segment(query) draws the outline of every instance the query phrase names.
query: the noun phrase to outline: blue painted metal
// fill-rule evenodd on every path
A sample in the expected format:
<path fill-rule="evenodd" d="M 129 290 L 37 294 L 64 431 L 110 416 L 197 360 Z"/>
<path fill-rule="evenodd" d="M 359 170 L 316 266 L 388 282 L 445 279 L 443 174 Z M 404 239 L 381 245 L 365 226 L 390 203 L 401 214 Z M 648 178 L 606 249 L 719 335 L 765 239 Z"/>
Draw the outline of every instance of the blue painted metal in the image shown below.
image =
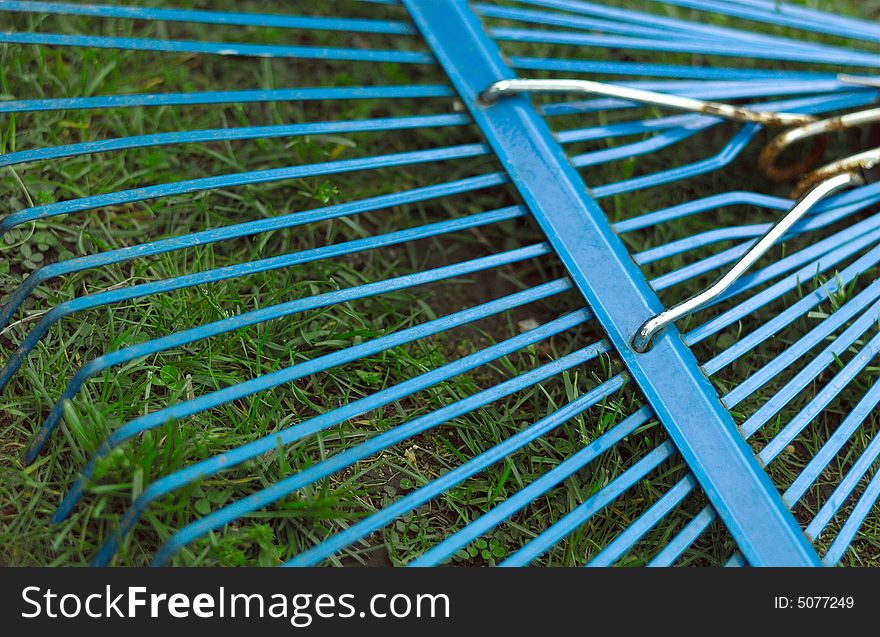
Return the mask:
<path fill-rule="evenodd" d="M 380 62 L 391 62 L 407 64 L 434 64 L 433 58 L 427 53 L 389 50 L 253 44 L 236 42 L 210 42 L 72 35 L 61 34 L 0 32 L 0 44 L 24 44 L 65 47 L 77 47 L 145 51 L 208 54 L 227 56 L 239 56 L 267 58 L 285 58 Z"/>
<path fill-rule="evenodd" d="M 627 195 L 742 166 L 740 154 L 757 139 L 758 126 L 728 127 L 710 116 L 673 115 L 646 119 L 642 106 L 620 100 L 600 99 L 546 103 L 536 108 L 520 97 L 484 109 L 473 97 L 493 80 L 532 70 L 614 76 L 619 84 L 706 99 L 775 99 L 759 106 L 820 114 L 876 102 L 878 90 L 842 83 L 830 72 L 536 57 L 520 53 L 501 59 L 493 41 L 595 47 L 613 44 L 640 59 L 655 50 L 878 67 L 877 53 L 577 0 L 523 0 L 517 6 L 456 2 L 405 1 L 419 28 L 403 21 L 6 0 L 0 11 L 409 36 L 423 32 L 456 89 L 441 84 L 362 87 L 326 87 L 31 99 L 0 101 L 0 114 L 64 110 L 366 99 L 461 98 L 472 115 L 451 112 L 448 100 L 431 115 L 174 132 L 21 150 L 0 157 L 0 166 L 156 146 L 347 132 L 376 133 L 478 124 L 489 142 L 185 180 L 35 206 L 0 218 L 0 236 L 22 224 L 129 202 L 304 177 L 495 156 L 503 169 L 459 180 L 98 252 L 41 267 L 22 283 L 0 311 L 0 330 L 8 325 L 34 291 L 57 278 L 182 250 L 382 209 L 515 184 L 529 208 L 515 206 L 320 248 L 86 295 L 52 307 L 20 343 L 0 372 L 1 390 L 48 331 L 72 314 L 133 299 L 492 224 L 534 213 L 550 242 L 288 301 L 104 353 L 80 367 L 52 408 L 26 459 L 31 460 L 61 419 L 66 400 L 75 398 L 93 376 L 151 355 L 300 313 L 558 253 L 573 280 L 561 279 L 160 409 L 123 423 L 102 444 L 55 513 L 57 521 L 71 514 L 100 457 L 140 433 L 215 407 L 405 342 L 433 335 L 576 287 L 585 296 L 609 338 L 384 432 L 289 478 L 221 508 L 175 533 L 154 559 L 162 564 L 203 535 L 421 432 L 602 355 L 619 355 L 629 368 L 510 437 L 329 538 L 294 554 L 288 565 L 314 564 L 328 559 L 512 454 L 628 387 L 643 391 L 647 404 L 521 490 L 457 530 L 411 564 L 419 566 L 443 562 L 658 418 L 672 439 L 633 459 L 631 466 L 508 558 L 506 565 L 527 564 L 555 546 L 666 462 L 680 462 L 677 448 L 691 470 L 651 504 L 586 564 L 596 566 L 621 562 L 645 534 L 668 519 L 698 490 L 712 503 L 701 510 L 648 562 L 653 566 L 674 564 L 719 517 L 741 548 L 727 564 L 819 563 L 807 540 L 817 540 L 833 521 L 846 516 L 822 562 L 839 562 L 880 495 L 880 480 L 859 488 L 880 452 L 875 435 L 802 533 L 785 510 L 798 504 L 849 440 L 870 422 L 880 400 L 876 379 L 780 498 L 743 441 L 750 436 L 768 465 L 832 403 L 853 387 L 880 353 L 880 284 L 870 280 L 837 306 L 838 298 L 880 264 L 880 216 L 869 211 L 880 199 L 880 184 L 865 186 L 831 198 L 791 230 L 785 241 L 806 238 L 804 246 L 750 273 L 701 314 L 681 337 L 673 330 L 645 357 L 629 351 L 627 333 L 660 306 L 654 293 L 714 273 L 738 258 L 769 225 L 771 218 L 669 236 L 670 222 L 690 218 L 704 224 L 722 207 L 758 207 L 771 216 L 792 206 L 790 200 L 749 192 L 716 194 L 608 223 L 594 200 L 629 202 Z M 581 309 L 370 395 L 154 480 L 128 508 L 94 561 L 107 564 L 152 502 L 194 483 L 510 354 L 592 320 L 592 312 Z M 433 54 L 407 46 L 396 49 L 335 48 L 14 33 L 0 36 L 15 46 L 52 45 L 348 61 L 434 64 Z M 668 0 L 670 5 L 880 42 L 877 25 L 764 0 Z M 720 152 L 687 164 L 585 189 L 576 171 L 649 154 L 675 144 L 692 143 L 710 128 L 727 137 Z M 833 300 L 834 308 L 750 376 L 732 381 L 733 362 L 766 346 L 770 338 L 820 314 Z M 623 120 L 552 132 L 546 127 L 555 117 L 614 111 Z M 664 230 L 665 241 L 629 255 L 615 235 Z M 739 433 L 726 410 L 771 387 L 771 398 L 746 412 Z M 559 145 L 647 135 L 606 148 L 565 155 Z M 722 349 L 714 339 L 742 322 L 752 330 Z M 667 260 L 696 252 L 709 255 L 668 270 Z M 721 378 L 728 389 L 720 400 L 703 375 Z M 711 353 L 699 367 L 688 347 L 699 344 Z M 781 424 L 771 439 L 764 427 L 777 418 Z M 855 350 L 842 369 L 828 367 Z M 783 410 L 803 405 L 793 417 Z"/>
<path fill-rule="evenodd" d="M 442 85 L 410 85 L 404 86 L 290 88 L 286 89 L 216 91 L 187 93 L 141 94 L 25 100 L 0 101 L 0 113 L 116 108 L 150 107 L 179 105 L 236 104 L 284 101 L 304 101 L 449 97 L 452 93 L 449 87 Z"/>
<path fill-rule="evenodd" d="M 453 534 L 412 562 L 410 566 L 429 566 L 436 565 L 492 528 L 545 493 L 555 485 L 593 461 L 603 452 L 650 420 L 652 414 L 648 408 L 643 408 L 628 417 L 622 422 L 533 482 L 523 489 Z"/>
<path fill-rule="evenodd" d="M 89 297 L 83 297 L 69 301 L 67 307 L 57 306 L 63 310 L 50 318 L 53 323 L 58 316 L 138 297 L 271 270 L 321 259 L 438 235 L 512 219 L 524 215 L 525 211 L 520 206 L 512 206 L 507 208 L 381 235 L 266 259 L 173 278 L 158 282 L 103 292 Z M 47 437 L 60 421 L 62 413 L 62 405 L 60 401 L 35 438 L 25 456 L 25 462 L 31 462 L 39 452 Z M 81 370 L 64 394 L 63 399 L 71 399 L 89 378 L 109 365 L 118 364 L 112 360 L 96 361 Z M 170 418 L 182 417 L 187 410 L 181 403 L 167 413 L 158 412 L 148 420 L 158 426 Z M 117 355 L 118 362 L 124 362 L 126 355 L 135 358 L 154 352 L 150 347 L 135 346 L 137 353 Z M 156 351 L 182 343 L 192 336 L 184 331 L 169 338 L 169 343 Z M 212 331 L 210 326 L 200 326 L 197 333 L 210 335 Z M 211 400 L 203 400 L 207 404 L 211 405 Z M 199 409 L 186 414 L 198 413 Z M 122 436 L 125 441 L 130 436 Z"/>
<path fill-rule="evenodd" d="M 794 27 L 815 32 L 841 36 L 850 39 L 860 39 L 871 42 L 880 42 L 880 36 L 874 23 L 817 11 L 781 2 L 761 0 L 744 0 L 737 3 L 701 0 L 661 0 L 667 4 L 678 5 L 771 24 Z"/>
<path fill-rule="evenodd" d="M 0 5 L 0 12 L 17 12 L 84 16 L 172 22 L 184 22 L 208 24 L 336 31 L 411 35 L 415 33 L 411 26 L 403 22 L 376 19 L 300 16 L 277 14 L 244 13 L 170 8 L 162 8 L 93 4 L 78 4 L 22 0 L 4 0 Z"/>
<path fill-rule="evenodd" d="M 367 442 L 352 448 L 325 461 L 277 483 L 266 489 L 226 507 L 220 509 L 178 531 L 155 556 L 154 565 L 163 565 L 176 550 L 194 539 L 239 517 L 244 513 L 258 509 L 290 493 L 399 441 L 406 439 L 452 418 L 470 411 L 521 389 L 531 386 L 554 375 L 582 364 L 600 354 L 605 348 L 601 345 L 594 345 L 579 350 L 502 383 L 444 407 L 434 412 L 379 435 Z"/>
<path fill-rule="evenodd" d="M 610 35 L 595 35 L 582 33 L 510 28 L 493 28 L 489 32 L 493 39 L 500 41 L 527 42 L 550 44 L 562 44 L 586 47 L 692 53 L 734 57 L 749 57 L 759 59 L 806 62 L 816 62 L 874 68 L 880 65 L 880 56 L 874 54 L 849 51 L 828 52 L 819 56 L 816 52 L 799 48 L 779 47 L 764 47 L 751 44 L 728 43 L 724 40 L 707 41 L 682 38 L 660 40 Z"/>
<path fill-rule="evenodd" d="M 316 564 L 349 545 L 451 488 L 473 475 L 541 437 L 620 389 L 627 380 L 619 375 L 579 397 L 564 407 L 456 468 L 404 497 L 388 507 L 318 545 L 288 561 L 286 566 L 306 566 Z M 620 431 L 615 432 L 619 440 L 627 428 L 619 427 Z M 602 447 L 598 442 L 590 445 L 594 450 Z M 437 546 L 434 550 L 443 553 Z"/>
<path fill-rule="evenodd" d="M 476 17 L 462 1 L 440 6 L 436 3 L 404 0 L 415 21 L 521 193 L 619 353 L 744 553 L 752 564 L 817 564 L 816 555 L 736 429 L 734 423 L 675 331 L 668 333 L 646 354 L 634 354 L 628 340 L 643 321 L 658 312 L 661 305 L 635 267 L 621 243 L 552 138 L 549 130 L 525 98 L 513 96 L 485 109 L 477 103 L 477 96 L 494 81 L 513 77 L 494 44 L 486 37 Z M 534 551 L 523 549 L 514 563 L 539 554 L 540 542 Z"/>
<path fill-rule="evenodd" d="M 227 188 L 285 180 L 308 176 L 325 175 L 352 171 L 392 167 L 486 155 L 489 151 L 483 144 L 467 144 L 453 147 L 408 152 L 372 157 L 333 161 L 310 165 L 294 166 L 195 179 L 114 192 L 24 209 L 6 216 L 0 222 L 0 239 L 12 228 L 27 222 L 109 206 L 222 188 Z M 4 311 L 0 316 L 0 327 L 4 326 L 8 317 Z"/>
<path fill-rule="evenodd" d="M 674 448 L 671 442 L 667 441 L 652 451 L 613 481 L 605 488 L 586 500 L 557 522 L 505 560 L 500 566 L 525 566 L 545 552 L 567 535 L 586 522 L 594 515 L 673 455 Z"/>
<path fill-rule="evenodd" d="M 398 118 L 379 118 L 366 120 L 229 128 L 153 134 L 71 144 L 10 153 L 0 156 L 0 167 L 35 161 L 61 158 L 101 152 L 116 152 L 129 149 L 202 142 L 211 142 L 331 134 L 402 130 L 425 127 L 437 128 L 468 125 L 470 119 L 460 114 L 417 116 Z"/>

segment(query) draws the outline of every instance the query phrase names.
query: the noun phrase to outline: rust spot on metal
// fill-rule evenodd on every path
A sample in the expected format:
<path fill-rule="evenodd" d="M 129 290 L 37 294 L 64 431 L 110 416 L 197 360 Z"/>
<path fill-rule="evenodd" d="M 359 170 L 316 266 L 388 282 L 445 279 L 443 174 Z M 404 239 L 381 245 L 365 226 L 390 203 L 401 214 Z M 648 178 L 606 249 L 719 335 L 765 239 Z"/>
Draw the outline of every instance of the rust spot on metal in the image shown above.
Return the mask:
<path fill-rule="evenodd" d="M 809 151 L 798 160 L 793 163 L 783 166 L 777 166 L 777 160 L 781 152 L 788 146 L 786 135 L 781 135 L 776 137 L 767 144 L 761 152 L 758 159 L 759 170 L 768 178 L 773 181 L 780 182 L 790 181 L 795 179 L 812 169 L 820 162 L 824 155 L 828 144 L 828 135 L 821 135 L 815 139 Z"/>

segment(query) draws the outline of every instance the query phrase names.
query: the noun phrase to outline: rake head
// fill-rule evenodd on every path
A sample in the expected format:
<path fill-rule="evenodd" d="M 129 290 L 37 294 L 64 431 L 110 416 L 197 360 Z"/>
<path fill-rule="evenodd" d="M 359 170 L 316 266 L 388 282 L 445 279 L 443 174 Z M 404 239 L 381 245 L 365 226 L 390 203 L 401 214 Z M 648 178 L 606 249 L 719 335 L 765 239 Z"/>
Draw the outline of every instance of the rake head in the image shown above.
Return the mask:
<path fill-rule="evenodd" d="M 6 446 L 23 463 L 4 471 L 21 518 L 51 515 L 56 554 L 88 553 L 94 563 L 265 564 L 766 564 L 876 563 L 880 330 L 880 186 L 866 177 L 873 157 L 863 129 L 880 90 L 871 77 L 880 63 L 880 30 L 874 23 L 766 0 L 646 0 L 641 2 L 397 0 L 322 4 L 312 16 L 266 4 L 265 12 L 0 0 L 0 65 L 7 70 L 0 107 L 4 195 L 13 208 L 0 222 L 7 267 L 0 278 Z M 758 169 L 779 162 L 783 179 L 809 178 L 800 201 Z M 772 162 L 760 151 L 781 133 Z M 26 551 L 53 541 L 36 532 Z"/>

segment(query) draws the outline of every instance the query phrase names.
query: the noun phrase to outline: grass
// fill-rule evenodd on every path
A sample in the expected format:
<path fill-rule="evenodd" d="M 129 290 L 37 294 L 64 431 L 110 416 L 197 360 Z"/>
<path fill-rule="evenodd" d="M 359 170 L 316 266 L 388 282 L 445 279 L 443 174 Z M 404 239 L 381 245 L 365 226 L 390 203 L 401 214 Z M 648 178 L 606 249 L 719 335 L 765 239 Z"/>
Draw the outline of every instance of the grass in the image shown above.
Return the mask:
<path fill-rule="evenodd" d="M 562 265 L 550 255 L 470 276 L 296 314 L 124 364 L 93 378 L 66 408 L 64 420 L 35 464 L 22 466 L 20 455 L 72 375 L 85 363 L 111 350 L 275 304 L 537 243 L 542 234 L 530 219 L 517 220 L 138 299 L 72 315 L 52 328 L 0 396 L 0 562 L 10 564 L 85 565 L 115 528 L 122 510 L 157 478 L 401 382 L 584 306 L 577 294 L 569 292 L 340 366 L 163 426 L 121 446 L 101 462 L 82 502 L 65 522 L 53 526 L 49 518 L 71 482 L 108 435 L 132 418 L 560 277 Z M 512 436 L 623 369 L 613 353 L 478 408 L 329 476 L 190 544 L 173 559 L 181 565 L 276 565 Z M 0 296 L 7 295 L 41 265 L 151 240 L 383 194 L 496 170 L 493 159 L 479 157 L 458 161 L 225 189 L 105 208 L 21 226 L 8 234 L 0 268 Z M 17 98 L 230 89 L 445 82 L 439 71 L 425 66 L 258 59 L 5 45 L 0 50 L 0 93 Z M 9 210 L 131 187 L 227 173 L 478 142 L 478 130 L 460 127 L 400 132 L 267 139 L 105 153 L 17 166 L 0 173 L 0 198 Z M 588 323 L 167 495 L 151 506 L 123 543 L 115 564 L 143 565 L 176 529 L 390 429 L 574 351 L 603 336 L 595 322 Z M 0 338 L 4 360 L 48 309 L 75 297 L 370 236 L 510 205 L 518 199 L 508 186 L 301 226 L 81 272 L 40 286 Z M 629 387 L 330 559 L 333 564 L 404 564 L 568 459 L 643 404 L 637 391 Z M 450 99 L 249 104 L 32 113 L 0 118 L 0 152 L 166 131 L 442 113 L 455 108 Z M 453 565 L 496 564 L 617 477 L 667 438 L 653 420 L 454 556 Z M 539 564 L 578 565 L 596 555 L 686 474 L 682 460 L 674 455 L 540 559 Z M 291 34 L 277 30 L 5 14 L 0 17 L 9 30 L 283 43 Z M 604 210 L 614 221 L 714 192 L 738 189 L 768 190 L 761 179 L 732 169 L 688 181 L 685 191 L 669 187 L 604 199 Z M 871 366 L 768 470 L 783 489 L 868 388 L 877 370 Z M 704 156 L 724 143 L 730 131 L 724 128 L 649 156 L 584 169 L 588 184 L 608 183 Z M 765 220 L 767 212 L 752 207 L 722 210 L 625 236 L 634 252 L 713 227 Z M 713 379 L 722 393 L 748 377 L 844 299 L 840 295 Z M 698 489 L 626 553 L 619 564 L 643 565 L 706 504 Z M 877 430 L 871 418 L 796 513 L 806 522 L 815 512 L 819 496 L 838 481 Z M 715 523 L 682 558 L 679 564 L 718 564 L 734 549 L 725 529 Z M 422 48 L 416 39 L 307 33 L 305 44 Z M 879 563 L 880 517 L 873 513 L 846 560 L 858 564 Z M 761 322 L 754 315 L 695 348 L 701 362 Z M 645 266 L 647 276 L 657 276 L 720 249 L 717 245 Z M 779 388 L 772 384 L 737 406 L 735 416 L 742 421 Z M 712 279 L 712 274 L 662 292 L 664 302 L 682 298 Z M 779 415 L 785 423 L 827 379 L 822 376 Z M 531 55 L 568 56 L 569 48 L 531 46 Z M 853 2 L 835 11 L 876 15 L 876 7 Z M 581 116 L 555 119 L 558 128 L 589 126 Z M 401 12 L 353 4 L 348 15 Z M 799 297 L 792 293 L 765 309 L 768 317 Z M 236 10 L 272 10 L 267 2 L 247 2 Z M 620 115 L 611 112 L 592 115 L 590 121 L 607 123 Z M 752 166 L 757 145 L 753 143 L 739 165 Z M 573 144 L 572 153 L 602 148 L 604 144 Z M 872 279 L 869 271 L 847 293 L 853 295 Z M 811 236 L 786 243 L 789 252 L 816 238 Z M 774 434 L 763 430 L 754 442 L 758 446 Z"/>

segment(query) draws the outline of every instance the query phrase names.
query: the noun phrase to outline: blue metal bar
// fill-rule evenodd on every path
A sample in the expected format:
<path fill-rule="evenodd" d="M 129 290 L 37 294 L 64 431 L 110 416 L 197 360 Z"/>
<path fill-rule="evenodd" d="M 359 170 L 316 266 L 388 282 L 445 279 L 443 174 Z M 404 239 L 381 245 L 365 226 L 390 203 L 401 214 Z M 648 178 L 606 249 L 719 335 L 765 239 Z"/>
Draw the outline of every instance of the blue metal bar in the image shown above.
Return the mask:
<path fill-rule="evenodd" d="M 53 308 L 41 322 L 46 326 L 51 325 L 65 315 L 131 299 L 228 279 L 314 261 L 435 236 L 464 229 L 486 225 L 523 216 L 525 212 L 519 205 L 506 208 L 380 235 L 307 250 L 233 266 L 228 266 L 190 275 L 185 275 L 125 288 L 120 288 L 70 300 Z M 48 437 L 60 421 L 63 413 L 63 406 L 58 403 L 36 435 L 24 458 L 27 464 L 33 461 Z M 101 370 L 101 365 L 93 361 L 83 367 L 65 391 L 64 398 L 72 398 L 92 375 Z M 39 339 L 46 327 L 38 327 L 34 332 Z M 142 344 L 147 354 L 150 342 Z M 117 357 L 125 356 L 117 352 Z"/>
<path fill-rule="evenodd" d="M 853 541 L 865 518 L 872 512 L 877 501 L 880 496 L 880 471 L 878 471 L 870 481 L 840 532 L 823 558 L 823 562 L 834 565 L 841 560 L 846 550 Z"/>
<path fill-rule="evenodd" d="M 611 566 L 625 555 L 627 551 L 676 507 L 691 493 L 696 486 L 696 481 L 689 475 L 677 483 L 636 520 L 632 523 L 586 565 L 590 567 L 596 567 Z"/>
<path fill-rule="evenodd" d="M 448 558 L 457 551 L 496 526 L 506 519 L 597 458 L 620 441 L 648 422 L 653 416 L 649 407 L 643 407 L 566 459 L 554 468 L 462 528 L 411 562 L 408 566 L 416 567 L 436 565 Z"/>
<path fill-rule="evenodd" d="M 6 216 L 0 222 L 0 239 L 13 227 L 31 221 L 103 207 L 216 189 L 233 187 L 361 170 L 404 166 L 422 163 L 481 156 L 489 152 L 483 144 L 466 144 L 457 146 L 311 164 L 229 174 L 155 185 L 91 196 L 24 209 Z M 0 314 L 0 327 L 4 326 L 4 315 Z"/>
<path fill-rule="evenodd" d="M 745 437 L 750 437 L 761 428 L 781 409 L 811 382 L 828 366 L 876 323 L 880 307 L 880 303 L 875 303 L 832 342 L 816 356 L 812 357 L 806 366 L 769 399 L 764 402 L 740 427 Z M 762 461 L 766 463 L 773 459 L 764 450 L 761 454 Z"/>
<path fill-rule="evenodd" d="M 611 7 L 578 0 L 519 0 L 527 4 L 562 10 L 580 14 L 612 19 L 627 23 L 658 26 L 690 34 L 698 33 L 736 40 L 754 38 L 762 35 L 728 27 L 699 23 L 642 12 L 627 8 Z M 814 12 L 811 16 L 812 20 L 803 20 L 800 26 L 812 24 L 817 21 L 836 22 L 841 19 L 851 31 L 864 33 L 866 22 L 848 19 L 821 12 Z M 777 7 L 784 7 L 787 11 L 798 10 L 788 5 L 773 0 L 760 2 L 766 14 L 761 17 L 765 18 L 776 12 Z M 754 4 L 754 0 L 744 0 L 738 4 Z M 867 34 L 877 37 L 868 26 Z M 852 37 L 850 32 L 838 33 L 847 37 Z"/>
<path fill-rule="evenodd" d="M 734 553 L 728 560 L 724 565 L 725 568 L 731 568 L 742 567 L 746 566 L 746 562 L 744 558 L 740 552 L 736 551 Z"/>
<path fill-rule="evenodd" d="M 632 466 L 539 535 L 527 543 L 500 564 L 507 567 L 528 565 L 616 499 L 675 453 L 675 447 L 668 441 L 656 448 Z"/>
<path fill-rule="evenodd" d="M 673 538 L 663 548 L 649 563 L 648 567 L 661 567 L 672 566 L 681 556 L 699 537 L 717 517 L 711 506 L 706 506 Z"/>
<path fill-rule="evenodd" d="M 667 117 L 594 126 L 560 131 L 556 133 L 557 140 L 563 144 L 612 138 L 622 136 L 641 134 L 687 125 L 700 117 L 695 115 L 678 115 Z"/>
<path fill-rule="evenodd" d="M 758 456 L 763 463 L 768 464 L 792 442 L 800 432 L 808 426 L 819 414 L 880 352 L 880 332 L 860 349 L 856 355 L 816 394 L 801 411 L 786 424 L 761 451 Z M 872 317 L 876 323 L 879 316 L 875 308 Z"/>
<path fill-rule="evenodd" d="M 715 41 L 672 38 L 661 40 L 612 35 L 596 35 L 584 33 L 530 29 L 497 27 L 488 30 L 494 40 L 511 42 L 567 45 L 583 47 L 660 52 L 673 52 L 768 60 L 820 63 L 875 68 L 880 65 L 880 55 L 843 49 L 829 50 L 825 49 L 817 50 L 783 46 L 762 46 L 716 39 Z"/>
<path fill-rule="evenodd" d="M 598 31 L 621 35 L 650 37 L 663 39 L 669 36 L 669 30 L 660 28 L 567 14 L 494 5 L 483 2 L 472 3 L 475 13 L 485 18 L 493 18 L 544 25 L 557 26 L 590 31 Z"/>
<path fill-rule="evenodd" d="M 621 388 L 626 382 L 625 376 L 619 375 L 580 396 L 567 405 L 440 477 L 415 490 L 374 514 L 293 558 L 286 562 L 284 566 L 304 566 L 315 565 L 358 540 L 390 523 L 395 519 L 454 487 L 489 466 L 508 457 L 525 446 L 582 413 Z"/>
<path fill-rule="evenodd" d="M 806 529 L 805 534 L 813 540 L 818 538 L 880 455 L 880 436 L 875 434 L 864 451 L 850 468 Z M 880 381 L 876 380 L 872 386 L 855 407 L 853 411 L 849 413 L 840 426 L 846 431 L 852 431 L 867 418 L 880 402 Z"/>
<path fill-rule="evenodd" d="M 783 499 L 790 508 L 794 507 L 821 474 L 830 462 L 840 451 L 846 442 L 866 419 L 871 416 L 880 401 L 880 382 L 875 382 L 868 391 L 846 417 L 801 472 L 783 495 Z M 876 434 L 869 445 L 878 444 Z M 870 457 L 868 450 L 862 456 Z"/>
<path fill-rule="evenodd" d="M 368 396 L 246 444 L 171 473 L 148 485 L 121 518 L 118 533 L 112 535 L 101 549 L 96 559 L 97 563 L 107 563 L 116 551 L 118 539 L 126 535 L 149 505 L 163 496 L 203 478 L 228 470 L 246 461 L 278 448 L 278 444 L 287 445 L 355 417 L 414 394 L 455 376 L 512 353 L 583 323 L 592 317 L 582 309 L 549 322 L 539 327 L 481 350 Z"/>
<path fill-rule="evenodd" d="M 657 151 L 685 140 L 699 133 L 705 128 L 709 127 L 713 122 L 698 122 L 687 128 L 678 128 L 656 134 L 646 139 L 624 144 L 620 144 L 609 148 L 578 154 L 571 156 L 571 161 L 574 166 L 582 168 L 628 158 Z"/>
<path fill-rule="evenodd" d="M 168 93 L 115 95 L 88 97 L 54 98 L 27 100 L 0 100 L 0 113 L 117 108 L 168 106 L 180 105 L 237 104 L 282 101 L 307 101 L 373 99 L 400 99 L 446 97 L 452 96 L 452 90 L 446 85 L 414 85 L 359 87 L 326 87 L 195 92 L 191 93 Z"/>
<path fill-rule="evenodd" d="M 880 44 L 880 31 L 875 23 L 792 5 L 775 0 L 759 2 L 746 0 L 739 2 L 712 2 L 705 0 L 661 0 L 667 4 L 672 4 L 765 23 L 797 28 L 820 33 L 840 36 L 849 39 L 859 39 Z"/>
<path fill-rule="evenodd" d="M 268 58 L 287 58 L 419 64 L 433 64 L 434 60 L 429 53 L 389 50 L 255 44 L 233 42 L 211 42 L 94 36 L 71 35 L 52 33 L 26 33 L 0 32 L 0 43 L 11 44 L 93 48 L 163 52 L 172 52 Z"/>
<path fill-rule="evenodd" d="M 670 39 L 670 29 L 668 25 L 658 26 L 648 26 L 631 22 L 614 21 L 568 14 L 499 6 L 476 2 L 473 6 L 476 13 L 484 17 L 503 19 L 514 21 L 623 35 L 663 39 Z M 719 37 L 726 41 L 735 41 L 754 45 L 793 48 L 808 51 L 849 51 L 838 47 L 810 42 L 803 42 L 773 35 L 724 28 L 721 36 L 712 26 L 704 32 L 700 27 L 706 26 L 688 21 L 688 32 L 679 36 L 698 40 L 717 41 Z"/>
<path fill-rule="evenodd" d="M 296 490 L 345 468 L 360 460 L 460 415 L 466 413 L 545 380 L 594 358 L 605 347 L 589 346 L 506 381 L 378 435 L 366 442 L 335 455 L 328 459 L 232 504 L 228 505 L 181 529 L 159 550 L 153 561 L 154 565 L 164 565 L 177 550 L 213 529 L 218 528 L 247 513 L 266 506 Z"/>
<path fill-rule="evenodd" d="M 648 353 L 637 354 L 630 348 L 630 338 L 645 320 L 663 308 L 575 171 L 528 100 L 521 96 L 506 98 L 489 107 L 480 106 L 476 97 L 493 82 L 513 77 L 496 46 L 484 33 L 478 19 L 462 1 L 442 3 L 414 0 L 403 2 L 495 151 L 602 326 L 737 543 L 752 564 L 818 564 L 818 558 L 789 511 L 783 505 L 773 484 L 758 465 L 751 451 L 676 330 L 669 330 Z"/>
<path fill-rule="evenodd" d="M 836 74 L 811 71 L 796 71 L 777 69 L 751 69 L 720 67 L 708 67 L 681 65 L 577 59 L 547 58 L 528 56 L 510 56 L 511 67 L 520 70 L 539 70 L 572 73 L 579 73 L 652 77 L 684 78 L 710 80 L 766 80 L 770 79 L 789 80 L 811 80 L 824 81 L 836 79 Z"/>
<path fill-rule="evenodd" d="M 782 312 L 777 314 L 747 335 L 740 337 L 737 342 L 702 365 L 702 369 L 708 374 L 714 374 L 744 355 L 761 343 L 777 334 L 785 327 L 839 291 L 865 270 L 858 264 L 848 268 Z M 874 282 L 799 340 L 804 340 L 804 347 L 793 346 L 761 368 L 757 373 L 761 374 L 760 379 L 756 378 L 747 387 L 742 384 L 724 397 L 724 403 L 731 408 L 760 386 L 778 374 L 805 353 L 808 343 L 815 345 L 841 326 L 869 303 L 880 298 L 880 280 Z M 880 249 L 874 248 L 871 258 L 875 263 L 880 261 Z"/>
<path fill-rule="evenodd" d="M 64 15 L 73 15 L 106 18 L 227 25 L 352 32 L 411 35 L 416 32 L 409 24 L 397 21 L 355 18 L 296 16 L 278 14 L 246 13 L 170 8 L 160 8 L 91 4 L 13 0 L 4 0 L 0 5 L 0 12 L 22 12 Z"/>
<path fill-rule="evenodd" d="M 235 224 L 228 226 L 150 242 L 45 265 L 34 271 L 11 295 L 5 306 L 0 311 L 0 322 L 4 325 L 33 291 L 39 286 L 58 277 L 99 267 L 184 249 L 258 234 L 363 213 L 500 185 L 507 182 L 507 177 L 500 173 L 491 173 L 445 183 L 392 193 L 315 209 Z M 0 390 L 9 379 L 7 368 L 0 372 Z M 23 342 L 20 348 L 25 356 L 30 349 Z M 30 343 L 30 336 L 25 342 Z"/>
<path fill-rule="evenodd" d="M 179 420 L 313 374 L 429 336 L 565 291 L 571 286 L 564 278 L 421 324 L 340 350 L 191 399 L 176 404 L 128 421 L 111 434 L 88 463 L 81 476 L 70 489 L 56 511 L 55 521 L 63 520 L 81 496 L 85 485 L 91 477 L 98 459 L 108 453 L 115 447 L 136 436 L 173 420 Z M 88 364 L 82 370 L 88 372 Z"/>
<path fill-rule="evenodd" d="M 98 267 L 213 243 L 337 218 L 472 191 L 505 183 L 507 178 L 499 173 L 485 175 L 358 200 L 305 211 L 272 217 L 155 241 L 55 263 L 36 269 L 12 295 L 6 312 L 11 316 L 29 294 L 40 285 L 58 277 Z M 11 356 L 0 372 L 0 391 L 4 388 L 21 363 L 54 324 L 76 310 L 74 304 L 55 308 L 32 329 Z M 81 296 L 77 303 L 87 303 Z"/>
<path fill-rule="evenodd" d="M 757 124 L 746 124 L 741 127 L 724 148 L 714 156 L 677 167 L 623 180 L 610 184 L 592 187 L 591 194 L 597 200 L 612 196 L 658 186 L 667 183 L 693 177 L 716 170 L 725 166 L 735 159 L 750 142 L 761 128 Z"/>
<path fill-rule="evenodd" d="M 469 117 L 463 114 L 440 114 L 434 115 L 342 121 L 305 123 L 281 125 L 241 127 L 159 133 L 104 140 L 90 141 L 22 151 L 0 155 L 0 167 L 22 163 L 97 153 L 112 152 L 128 149 L 203 142 L 208 143 L 213 142 L 331 134 L 405 130 L 414 128 L 463 126 L 469 124 Z"/>
<path fill-rule="evenodd" d="M 707 196 L 616 222 L 613 227 L 617 233 L 625 233 L 647 228 L 696 214 L 734 205 L 749 205 L 781 211 L 789 210 L 794 203 L 791 199 L 766 195 L 747 191 L 732 191 Z M 844 193 L 830 197 L 816 206 L 816 213 L 825 212 L 832 209 L 838 209 L 867 200 L 874 200 L 880 198 L 880 183 L 853 189 Z"/>

